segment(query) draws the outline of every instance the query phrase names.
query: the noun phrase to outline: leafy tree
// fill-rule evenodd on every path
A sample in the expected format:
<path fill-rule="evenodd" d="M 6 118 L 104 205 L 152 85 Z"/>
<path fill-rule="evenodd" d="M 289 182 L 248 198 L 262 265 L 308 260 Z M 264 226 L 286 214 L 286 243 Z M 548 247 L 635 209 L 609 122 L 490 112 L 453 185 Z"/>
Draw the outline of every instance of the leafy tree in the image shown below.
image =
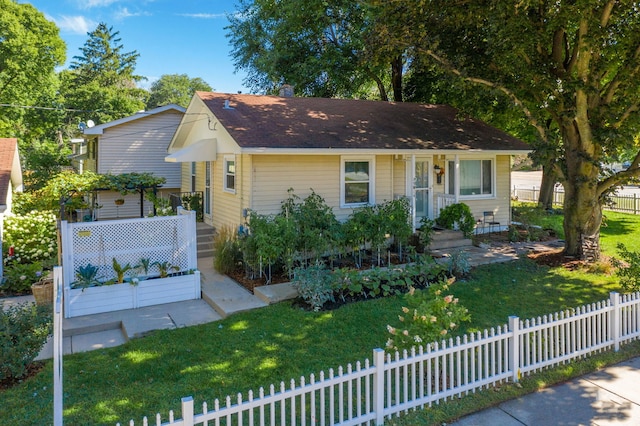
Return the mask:
<path fill-rule="evenodd" d="M 43 141 L 45 142 L 34 141 L 28 150 L 21 152 L 24 158 L 25 178 L 25 190 L 32 191 L 41 189 L 48 184 L 49 181 L 62 171 L 63 167 L 71 165 L 68 156 L 71 152 L 67 146 L 55 142 Z"/>
<path fill-rule="evenodd" d="M 293 85 L 299 94 L 324 97 L 339 96 L 366 96 L 372 87 L 377 87 L 380 99 L 387 100 L 387 82 L 401 80 L 402 72 L 402 57 L 393 56 L 392 60 L 384 56 L 373 55 L 367 45 L 368 28 L 372 22 L 366 3 L 343 0 L 310 0 L 302 3 L 294 0 L 285 0 L 277 2 L 266 0 L 240 0 L 239 13 L 230 17 L 229 33 L 236 67 L 249 72 L 244 84 L 258 91 L 273 92 L 285 83 Z M 394 90 L 395 97 L 401 97 L 401 91 Z"/>
<path fill-rule="evenodd" d="M 57 26 L 46 19 L 43 14 L 27 3 L 22 4 L 11 0 L 0 0 L 0 103 L 15 105 L 32 106 L 37 104 L 42 94 L 53 94 L 57 87 L 54 69 L 65 61 L 65 45 L 60 37 Z M 24 108 L 2 106 L 0 110 L 0 136 L 21 137 L 26 130 L 24 117 L 28 110 Z"/>
<path fill-rule="evenodd" d="M 148 94 L 146 90 L 136 87 L 136 83 L 145 78 L 134 74 L 136 62 L 139 56 L 136 51 L 124 52 L 119 33 L 101 22 L 94 31 L 88 33 L 89 38 L 81 50 L 81 56 L 75 56 L 69 70 L 63 70 L 60 75 L 65 107 L 76 110 L 67 115 L 68 134 L 72 132 L 80 121 L 91 119 L 97 123 L 108 122 L 134 113 L 144 108 Z"/>
<path fill-rule="evenodd" d="M 150 95 L 146 105 L 147 109 L 152 109 L 161 106 L 173 103 L 185 107 L 187 107 L 195 91 L 213 91 L 210 85 L 200 78 L 191 78 L 186 74 L 167 74 L 161 76 L 158 80 L 153 83 L 150 88 Z"/>
<path fill-rule="evenodd" d="M 519 2 L 499 1 L 455 2 L 432 0 L 405 3 L 403 19 L 386 20 L 378 24 L 391 45 L 399 47 L 410 46 L 414 62 L 435 65 L 469 82 L 503 94 L 521 111 L 538 134 L 539 143 L 535 148 L 542 158 L 553 158 L 552 170 L 565 187 L 565 250 L 567 254 L 589 260 L 599 257 L 599 229 L 602 222 L 602 207 L 610 193 L 619 185 L 640 174 L 640 152 L 633 145 L 640 127 L 640 18 L 638 2 L 594 1 L 555 2 L 543 0 Z M 605 172 L 602 165 L 623 151 L 633 148 L 635 153 L 630 169 L 616 173 Z M 373 0 L 382 8 L 397 5 L 398 1 Z"/>

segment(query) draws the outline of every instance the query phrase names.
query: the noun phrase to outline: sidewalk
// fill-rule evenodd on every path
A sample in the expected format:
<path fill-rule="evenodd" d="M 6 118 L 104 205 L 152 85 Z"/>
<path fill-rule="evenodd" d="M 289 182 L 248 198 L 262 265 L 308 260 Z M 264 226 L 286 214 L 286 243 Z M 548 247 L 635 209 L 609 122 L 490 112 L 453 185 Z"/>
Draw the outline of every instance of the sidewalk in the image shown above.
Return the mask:
<path fill-rule="evenodd" d="M 497 406 L 468 416 L 448 425 L 455 426 L 514 426 L 599 425 L 640 425 L 640 357 L 638 357 L 550 388 L 512 400 L 503 403 Z"/>

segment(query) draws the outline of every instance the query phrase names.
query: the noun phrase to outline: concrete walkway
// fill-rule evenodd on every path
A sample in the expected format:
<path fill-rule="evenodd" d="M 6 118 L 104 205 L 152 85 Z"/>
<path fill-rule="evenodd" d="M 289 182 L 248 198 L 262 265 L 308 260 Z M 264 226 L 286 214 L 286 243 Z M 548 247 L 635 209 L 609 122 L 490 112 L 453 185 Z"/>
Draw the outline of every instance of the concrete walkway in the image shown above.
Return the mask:
<path fill-rule="evenodd" d="M 517 426 L 596 425 L 600 426 L 611 425 L 640 425 L 640 364 L 640 357 L 604 369 L 544 390 L 505 402 L 495 407 L 470 415 L 450 424 L 457 426 Z"/>

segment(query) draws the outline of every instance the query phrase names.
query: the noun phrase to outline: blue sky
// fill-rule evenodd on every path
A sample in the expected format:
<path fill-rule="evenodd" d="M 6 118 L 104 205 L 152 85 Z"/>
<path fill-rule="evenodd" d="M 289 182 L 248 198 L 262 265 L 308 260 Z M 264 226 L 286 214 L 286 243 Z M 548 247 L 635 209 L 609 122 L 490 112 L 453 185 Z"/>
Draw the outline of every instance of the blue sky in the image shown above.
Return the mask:
<path fill-rule="evenodd" d="M 99 22 L 104 22 L 118 31 L 125 52 L 136 51 L 141 54 L 137 62 L 136 73 L 149 79 L 140 85 L 145 87 L 164 74 L 186 74 L 193 78 L 199 77 L 206 81 L 215 91 L 224 93 L 249 92 L 241 83 L 246 73 L 234 73 L 233 61 L 230 55 L 231 48 L 224 27 L 228 25 L 227 15 L 235 13 L 235 0 L 28 0 L 23 3 L 30 3 L 60 28 L 60 35 L 67 45 L 67 66 L 88 38 L 87 33 L 94 30 Z"/>

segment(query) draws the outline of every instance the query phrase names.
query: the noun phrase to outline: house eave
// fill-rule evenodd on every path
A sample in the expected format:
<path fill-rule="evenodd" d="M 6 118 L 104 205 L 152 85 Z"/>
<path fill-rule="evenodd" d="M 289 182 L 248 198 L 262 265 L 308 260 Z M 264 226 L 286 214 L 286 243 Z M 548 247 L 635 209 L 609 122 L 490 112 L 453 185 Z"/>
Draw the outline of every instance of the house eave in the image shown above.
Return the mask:
<path fill-rule="evenodd" d="M 215 161 L 217 153 L 217 142 L 216 138 L 210 138 L 208 139 L 202 139 L 181 149 L 175 150 L 165 157 L 165 162 L 192 162 Z"/>
<path fill-rule="evenodd" d="M 242 148 L 240 153 L 252 155 L 421 155 L 425 156 L 434 155 L 467 155 L 471 154 L 476 155 L 525 155 L 531 152 L 531 150 L 484 150 L 478 149 L 466 150 L 410 149 L 348 149 L 342 148 L 338 149 L 326 148 L 276 148 L 259 147 L 255 148 Z"/>

